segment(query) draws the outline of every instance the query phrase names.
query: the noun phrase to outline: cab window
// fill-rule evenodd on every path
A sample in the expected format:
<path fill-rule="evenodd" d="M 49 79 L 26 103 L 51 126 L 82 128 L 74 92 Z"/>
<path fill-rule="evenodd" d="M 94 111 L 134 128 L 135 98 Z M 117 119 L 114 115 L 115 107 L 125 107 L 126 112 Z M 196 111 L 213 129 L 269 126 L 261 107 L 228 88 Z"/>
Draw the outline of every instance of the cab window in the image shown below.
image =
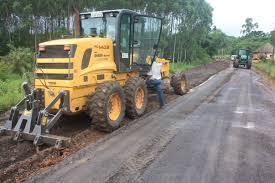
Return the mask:
<path fill-rule="evenodd" d="M 89 65 L 90 60 L 92 51 L 92 49 L 87 49 L 84 54 L 82 59 L 82 63 L 81 68 L 82 70 L 88 67 Z"/>

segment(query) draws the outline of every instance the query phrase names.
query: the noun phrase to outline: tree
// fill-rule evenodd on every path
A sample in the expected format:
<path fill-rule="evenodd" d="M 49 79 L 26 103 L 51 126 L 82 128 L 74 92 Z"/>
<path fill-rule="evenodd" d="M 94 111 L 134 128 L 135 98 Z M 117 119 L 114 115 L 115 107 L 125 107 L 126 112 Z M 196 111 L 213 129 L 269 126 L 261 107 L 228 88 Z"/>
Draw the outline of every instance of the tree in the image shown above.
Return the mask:
<path fill-rule="evenodd" d="M 219 53 L 217 52 L 221 49 L 225 49 L 226 45 L 227 37 L 223 32 L 215 27 L 214 27 L 212 31 L 211 31 L 207 37 L 207 38 L 203 44 L 203 46 L 206 50 L 207 52 L 210 56 L 214 56 L 214 55 Z"/>
<path fill-rule="evenodd" d="M 245 22 L 246 23 L 242 25 L 243 30 L 241 32 L 244 36 L 248 36 L 249 35 L 259 27 L 258 23 L 254 23 L 252 18 L 246 18 Z"/>
<path fill-rule="evenodd" d="M 5 0 L 0 0 L 0 55 L 8 54 L 8 43 L 12 44 L 16 47 L 26 47 L 34 50 L 39 42 L 48 40 L 61 38 L 62 34 L 79 35 L 79 12 L 86 11 L 113 9 L 121 9 L 125 8 L 134 10 L 148 15 L 152 15 L 164 17 L 164 21 L 161 45 L 161 49 L 164 56 L 168 57 L 172 57 L 175 37 L 177 38 L 175 54 L 178 60 L 184 59 L 190 62 L 198 57 L 199 53 L 197 50 L 201 48 L 210 30 L 212 23 L 212 7 L 204 0 L 172 0 L 170 1 L 164 0 L 79 0 Z M 72 27 L 74 30 L 74 34 L 72 34 Z M 71 20 L 75 19 L 74 24 Z"/>
<path fill-rule="evenodd" d="M 13 47 L 15 46 L 9 45 L 10 51 L 6 56 L 0 57 L 1 61 L 2 62 L 6 64 L 4 65 L 10 66 L 10 68 L 12 72 L 17 74 L 22 75 L 26 72 L 31 71 L 33 62 L 34 54 L 29 48 L 23 48 L 21 47 L 17 48 Z"/>

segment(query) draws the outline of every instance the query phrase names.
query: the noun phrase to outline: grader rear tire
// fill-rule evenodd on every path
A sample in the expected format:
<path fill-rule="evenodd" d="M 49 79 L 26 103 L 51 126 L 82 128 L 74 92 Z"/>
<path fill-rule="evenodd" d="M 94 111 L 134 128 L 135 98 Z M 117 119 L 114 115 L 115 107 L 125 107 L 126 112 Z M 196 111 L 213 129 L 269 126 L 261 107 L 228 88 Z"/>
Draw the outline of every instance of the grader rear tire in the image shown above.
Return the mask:
<path fill-rule="evenodd" d="M 252 64 L 250 63 L 252 62 L 248 62 L 246 66 L 247 69 L 251 69 Z"/>
<path fill-rule="evenodd" d="M 138 77 L 131 77 L 133 78 L 129 78 L 126 83 L 124 89 L 125 89 L 126 101 L 126 113 L 129 118 L 134 119 L 142 115 L 145 111 L 147 106 L 148 100 L 148 93 L 146 83 L 142 78 Z"/>
<path fill-rule="evenodd" d="M 174 91 L 177 95 L 182 95 L 186 94 L 189 90 L 188 83 L 186 77 L 184 73 L 180 73 L 173 75 L 171 78 L 171 86 L 173 87 Z"/>
<path fill-rule="evenodd" d="M 95 92 L 92 96 L 88 98 L 88 111 L 93 123 L 98 130 L 107 132 L 111 132 L 115 130 L 120 127 L 122 121 L 125 115 L 125 97 L 122 89 L 118 82 L 112 81 L 111 82 L 107 82 L 102 84 L 97 87 Z"/>

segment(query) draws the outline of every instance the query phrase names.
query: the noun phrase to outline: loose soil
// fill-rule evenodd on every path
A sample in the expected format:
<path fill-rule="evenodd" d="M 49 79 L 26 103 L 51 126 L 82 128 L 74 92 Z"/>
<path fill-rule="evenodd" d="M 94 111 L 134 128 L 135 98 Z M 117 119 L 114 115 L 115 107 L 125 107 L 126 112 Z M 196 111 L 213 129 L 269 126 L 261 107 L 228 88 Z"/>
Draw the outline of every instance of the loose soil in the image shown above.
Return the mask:
<path fill-rule="evenodd" d="M 52 147 L 44 146 L 37 148 L 30 142 L 14 142 L 10 136 L 0 136 L 0 182 L 21 182 L 25 180 L 29 177 L 40 173 L 59 162 L 88 145 L 97 141 L 107 135 L 106 133 L 100 132 L 94 129 L 94 127 L 90 124 L 89 119 L 85 114 L 80 114 L 76 116 L 68 116 L 63 118 L 59 124 L 53 129 L 52 133 L 58 135 L 70 137 L 72 138 L 72 142 L 69 147 L 58 149 Z M 218 61 L 213 63 L 201 66 L 187 71 L 186 74 L 190 88 L 192 88 L 200 84 L 216 73 L 230 66 L 229 62 L 222 62 Z M 146 112 L 147 113 L 157 110 L 159 106 L 157 95 L 153 93 L 149 95 L 148 106 Z M 177 99 L 177 95 L 173 94 L 173 91 L 168 92 L 170 93 L 165 94 L 167 103 Z M 126 125 L 132 121 L 130 118 L 125 118 L 122 125 Z M 0 125 L 2 125 L 4 120 L 0 121 Z"/>

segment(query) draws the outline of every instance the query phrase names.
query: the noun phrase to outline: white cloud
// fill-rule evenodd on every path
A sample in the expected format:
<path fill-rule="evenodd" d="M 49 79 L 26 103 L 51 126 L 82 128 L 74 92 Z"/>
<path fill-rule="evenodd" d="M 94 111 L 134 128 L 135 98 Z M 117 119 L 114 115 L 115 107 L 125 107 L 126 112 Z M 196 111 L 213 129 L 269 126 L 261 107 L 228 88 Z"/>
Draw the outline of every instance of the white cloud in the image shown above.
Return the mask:
<path fill-rule="evenodd" d="M 262 0 L 258 1 L 252 0 L 205 0 L 214 8 L 213 15 L 213 24 L 226 33 L 226 34 L 234 36 L 240 36 L 241 27 L 244 23 L 246 18 L 249 17 L 253 18 L 253 20 L 259 24 L 259 29 L 265 32 L 269 32 L 275 29 L 275 0 Z"/>

